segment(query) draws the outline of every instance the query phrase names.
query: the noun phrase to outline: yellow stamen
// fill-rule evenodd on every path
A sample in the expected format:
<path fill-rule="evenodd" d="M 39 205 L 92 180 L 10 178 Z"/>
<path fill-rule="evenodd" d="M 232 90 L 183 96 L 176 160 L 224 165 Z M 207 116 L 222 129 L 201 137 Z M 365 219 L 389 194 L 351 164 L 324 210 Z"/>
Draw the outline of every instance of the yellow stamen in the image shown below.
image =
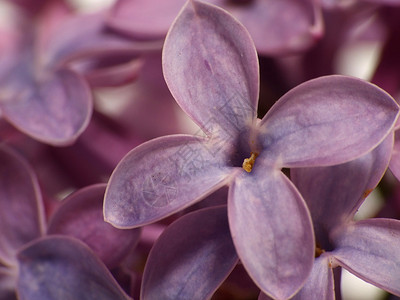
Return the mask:
<path fill-rule="evenodd" d="M 244 159 L 244 161 L 242 165 L 243 169 L 247 172 L 251 172 L 255 162 L 255 160 L 258 155 L 258 153 L 251 152 L 251 154 L 250 158 L 248 158 Z"/>

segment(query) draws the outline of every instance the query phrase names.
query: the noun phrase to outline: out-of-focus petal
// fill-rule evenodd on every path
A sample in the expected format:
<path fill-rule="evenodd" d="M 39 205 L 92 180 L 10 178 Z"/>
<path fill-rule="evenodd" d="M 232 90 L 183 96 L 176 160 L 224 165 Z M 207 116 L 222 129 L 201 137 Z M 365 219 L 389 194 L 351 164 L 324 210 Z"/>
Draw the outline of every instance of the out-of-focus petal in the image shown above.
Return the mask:
<path fill-rule="evenodd" d="M 24 159 L 8 148 L 3 145 L 0 148 L 0 246 L 0 263 L 10 266 L 15 265 L 15 255 L 18 248 L 34 239 L 39 237 L 44 234 L 45 228 L 45 224 L 44 209 L 39 185 L 36 176 L 31 168 Z"/>
<path fill-rule="evenodd" d="M 313 0 L 281 0 L 283 1 L 267 0 L 243 1 L 236 1 L 214 0 L 210 2 L 222 7 L 234 15 L 247 29 L 251 35 L 257 49 L 258 53 L 266 55 L 274 55 L 274 56 L 303 51 L 310 47 L 323 33 L 322 17 L 319 5 L 316 5 Z"/>
<path fill-rule="evenodd" d="M 17 285 L 17 292 L 20 300 L 66 299 L 97 299 L 105 300 L 130 299 L 123 291 L 105 266 L 85 244 L 74 238 L 63 236 L 50 236 L 44 238 L 38 239 L 22 248 L 18 254 L 19 266 L 19 275 Z"/>
<path fill-rule="evenodd" d="M 200 137 L 183 135 L 174 135 L 154 139 L 135 148 L 124 157 L 113 172 L 107 187 L 104 203 L 104 215 L 106 221 L 119 228 L 132 228 L 153 222 L 172 214 L 196 202 L 230 181 L 230 176 L 236 169 L 225 165 L 226 158 L 223 152 L 216 148 L 213 140 L 209 141 Z"/>
<path fill-rule="evenodd" d="M 271 158 L 273 163 L 277 162 L 281 167 L 306 167 L 330 165 L 342 163 L 359 157 L 376 147 L 391 131 L 398 117 L 399 107 L 391 96 L 376 86 L 356 78 L 337 75 L 332 75 L 311 80 L 296 87 L 283 96 L 268 112 L 261 122 L 260 128 L 261 134 L 261 142 Z"/>
<path fill-rule="evenodd" d="M 400 221 L 392 219 L 369 219 L 350 224 L 344 228 L 334 236 L 334 240 L 336 247 L 332 254 L 341 266 L 362 279 L 400 297 Z"/>
<path fill-rule="evenodd" d="M 229 274 L 237 262 L 237 255 L 230 234 L 227 216 L 226 206 L 198 210 L 182 217 L 168 227 L 159 238 L 150 252 L 146 265 L 143 277 L 141 293 L 141 298 L 146 300 L 171 299 L 209 299 L 222 282 Z"/>
<path fill-rule="evenodd" d="M 282 172 L 277 170 L 258 168 L 256 167 L 252 172 L 236 178 L 230 188 L 228 203 L 228 215 L 232 235 L 239 257 L 250 276 L 263 292 L 276 299 L 287 299 L 294 295 L 304 284 L 311 271 L 314 259 L 314 251 L 315 243 L 311 220 L 306 204 L 294 186 Z"/>
<path fill-rule="evenodd" d="M 0 300 L 17 300 L 15 290 L 17 274 L 17 266 L 12 267 L 14 268 L 5 267 L 0 264 Z"/>
<path fill-rule="evenodd" d="M 111 12 L 108 22 L 109 26 L 117 30 L 137 38 L 146 39 L 163 39 L 167 33 L 168 29 L 176 16 L 187 0 L 137 0 L 133 1 L 129 0 L 119 0 L 114 6 Z"/>
<path fill-rule="evenodd" d="M 139 240 L 140 234 L 140 229 L 126 230 L 119 230 L 104 221 L 103 214 L 103 201 L 106 185 L 104 184 L 97 184 L 82 189 L 74 193 L 63 201 L 63 203 L 53 215 L 49 221 L 48 230 L 48 234 L 62 234 L 72 236 L 86 243 L 105 264 L 110 268 L 117 266 Z"/>
<path fill-rule="evenodd" d="M 317 258 L 316 257 L 311 273 L 302 289 L 291 299 L 293 300 L 308 300 L 312 299 L 325 300 L 335 300 L 334 282 L 332 269 L 330 265 L 330 257 L 324 254 Z M 273 300 L 263 293 L 260 293 L 258 300 Z"/>
<path fill-rule="evenodd" d="M 248 33 L 243 26 L 230 15 L 221 9 L 211 5 L 195 1 L 188 1 L 173 24 L 166 38 L 163 50 L 163 70 L 166 82 L 175 99 L 186 113 L 207 133 L 236 137 L 243 128 L 252 124 L 256 113 L 259 89 L 259 75 L 257 55 L 252 41 Z"/>
<path fill-rule="evenodd" d="M 20 130 L 40 141 L 53 145 L 65 145 L 73 143 L 86 127 L 89 121 L 92 110 L 92 100 L 91 93 L 87 84 L 80 76 L 73 72 L 68 70 L 60 70 L 42 81 L 38 82 L 25 75 L 25 82 L 21 82 L 16 86 L 7 100 L 1 103 L 1 107 L 7 120 Z"/>
<path fill-rule="evenodd" d="M 380 145 L 371 152 L 355 160 L 344 164 L 328 167 L 300 168 L 291 169 L 291 179 L 298 189 L 305 200 L 311 213 L 317 240 L 325 244 L 330 242 L 323 240 L 328 238 L 328 233 L 336 227 L 352 220 L 354 215 L 368 194 L 376 187 L 386 170 L 391 156 L 393 141 L 393 134 L 390 134 L 381 145 Z"/>

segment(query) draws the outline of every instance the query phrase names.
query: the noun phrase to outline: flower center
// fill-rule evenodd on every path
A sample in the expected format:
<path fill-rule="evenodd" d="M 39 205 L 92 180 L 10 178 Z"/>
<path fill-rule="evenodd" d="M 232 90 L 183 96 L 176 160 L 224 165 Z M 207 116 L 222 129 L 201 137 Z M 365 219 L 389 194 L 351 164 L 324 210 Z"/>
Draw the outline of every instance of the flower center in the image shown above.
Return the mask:
<path fill-rule="evenodd" d="M 245 171 L 249 173 L 251 172 L 255 162 L 255 160 L 258 155 L 259 154 L 255 152 L 251 152 L 251 154 L 250 158 L 248 158 L 244 159 L 242 166 Z"/>
<path fill-rule="evenodd" d="M 319 257 L 321 254 L 325 252 L 325 250 L 320 246 L 318 242 L 316 243 L 315 252 L 315 258 Z"/>

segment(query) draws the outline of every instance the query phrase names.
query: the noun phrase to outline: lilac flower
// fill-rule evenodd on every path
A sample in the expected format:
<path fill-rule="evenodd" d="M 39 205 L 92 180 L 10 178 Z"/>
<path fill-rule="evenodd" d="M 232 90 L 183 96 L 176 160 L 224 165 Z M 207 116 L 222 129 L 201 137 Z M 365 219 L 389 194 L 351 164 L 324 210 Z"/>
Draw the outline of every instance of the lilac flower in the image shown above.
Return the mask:
<path fill-rule="evenodd" d="M 114 85 L 128 81 L 136 77 L 141 64 L 140 60 L 134 60 L 119 67 L 112 63 L 115 56 L 132 59 L 138 53 L 132 43 L 106 32 L 103 23 L 104 13 L 76 16 L 60 1 L 48 1 L 35 13 L 30 15 L 11 5 L 14 17 L 0 29 L 0 95 L 2 116 L 21 131 L 38 140 L 53 145 L 67 145 L 73 143 L 86 127 L 92 113 L 92 97 L 87 81 L 94 85 Z M 104 80 L 112 74 L 113 80 Z"/>
<path fill-rule="evenodd" d="M 287 299 L 300 289 L 311 270 L 314 257 L 314 238 L 310 216 L 303 199 L 295 187 L 281 171 L 282 168 L 331 165 L 346 162 L 370 151 L 379 144 L 392 129 L 400 109 L 390 96 L 375 86 L 354 78 L 339 76 L 322 77 L 305 83 L 288 92 L 276 103 L 262 120 L 255 119 L 259 85 L 256 51 L 249 35 L 242 25 L 221 9 L 201 2 L 188 1 L 168 33 L 163 50 L 163 71 L 169 88 L 180 106 L 201 128 L 206 136 L 174 135 L 154 139 L 139 146 L 125 156 L 114 171 L 107 187 L 104 204 L 105 220 L 120 228 L 133 228 L 159 220 L 195 203 L 222 186 L 229 184 L 228 211 L 229 223 L 237 253 L 251 277 L 264 292 L 278 299 Z"/>
<path fill-rule="evenodd" d="M 79 272 L 81 276 L 96 282 L 101 282 L 108 290 L 112 285 L 114 290 L 118 288 L 105 267 L 116 267 L 138 241 L 140 230 L 128 231 L 118 230 L 103 221 L 102 210 L 102 200 L 105 189 L 105 184 L 91 186 L 77 192 L 65 199 L 54 215 L 50 216 L 49 227 L 46 226 L 43 200 L 37 179 L 32 169 L 21 156 L 3 145 L 0 149 L 0 160 L 2 168 L 0 170 L 0 300 L 4 294 L 7 299 L 15 299 L 16 292 L 22 299 L 44 299 L 44 294 L 39 295 L 35 298 L 25 296 L 34 293 L 45 293 L 45 289 L 50 289 L 54 292 L 71 291 L 67 286 L 76 284 L 76 280 L 71 272 L 77 272 L 77 269 L 65 267 L 73 260 L 75 265 L 81 264 Z M 31 276 L 36 277 L 37 283 L 43 279 L 52 280 L 59 278 L 61 274 L 66 276 L 56 284 L 35 286 Z M 55 253 L 54 243 L 60 243 L 50 235 L 64 235 L 58 240 L 67 240 L 61 252 Z M 78 257 L 85 256 L 89 261 L 86 266 Z M 81 290 L 72 291 L 78 300 L 79 293 L 85 292 L 80 286 Z M 39 249 L 37 253 L 33 255 L 30 249 Z M 46 257 L 39 256 L 46 252 L 52 256 Z M 93 268 L 98 269 L 98 273 L 93 275 Z M 46 272 L 40 272 L 40 265 L 44 268 Z M 34 255 L 39 255 L 38 260 L 34 259 Z M 87 245 L 82 249 L 82 241 Z M 96 295 L 101 297 L 101 290 Z M 86 250 L 89 246 L 92 250 Z"/>
<path fill-rule="evenodd" d="M 375 188 L 387 168 L 390 158 L 394 138 L 390 136 L 377 148 L 372 152 L 354 161 L 337 166 L 313 168 L 301 168 L 291 170 L 291 177 L 306 201 L 311 212 L 316 240 L 316 257 L 312 272 L 305 285 L 293 299 L 310 299 L 314 297 L 318 299 L 334 299 L 334 287 L 341 282 L 334 282 L 333 268 L 340 266 L 364 280 L 398 296 L 400 295 L 400 287 L 399 283 L 400 273 L 400 254 L 398 250 L 400 246 L 400 221 L 393 219 L 370 219 L 358 221 L 354 221 L 354 215 L 370 191 Z M 258 299 L 270 299 L 266 296 L 262 296 Z"/>
<path fill-rule="evenodd" d="M 225 0 L 208 0 L 208 2 L 228 10 L 248 29 L 255 43 L 257 50 L 260 54 L 277 56 L 290 53 L 303 51 L 313 45 L 318 38 L 323 34 L 323 29 L 320 5 L 316 1 L 310 0 L 283 0 L 279 1 L 261 0 L 248 1 L 236 0 L 231 1 Z M 113 28 L 128 34 L 137 39 L 160 39 L 164 38 L 173 20 L 184 4 L 186 0 L 162 1 L 164 0 L 140 1 L 120 0 L 116 3 L 109 20 L 109 25 Z"/>

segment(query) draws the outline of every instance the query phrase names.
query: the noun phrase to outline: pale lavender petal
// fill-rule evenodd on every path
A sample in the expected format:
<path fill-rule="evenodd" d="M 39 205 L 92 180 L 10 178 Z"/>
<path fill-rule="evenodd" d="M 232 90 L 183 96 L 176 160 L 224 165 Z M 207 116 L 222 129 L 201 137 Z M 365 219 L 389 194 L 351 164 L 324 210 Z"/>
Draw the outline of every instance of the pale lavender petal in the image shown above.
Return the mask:
<path fill-rule="evenodd" d="M 209 1 L 227 10 L 239 20 L 249 31 L 253 39 L 258 52 L 265 55 L 282 55 L 306 50 L 322 35 L 323 31 L 321 12 L 318 6 L 311 0 L 283 0 L 279 1 L 271 0 L 265 0 L 243 1 L 212 0 L 214 1 Z"/>
<path fill-rule="evenodd" d="M 171 24 L 181 8 L 185 5 L 186 0 L 134 0 L 119 0 L 114 6 L 108 21 L 109 26 L 117 30 L 131 35 L 136 38 L 151 39 L 164 38 Z"/>
<path fill-rule="evenodd" d="M 314 250 L 315 244 L 310 215 L 303 199 L 294 186 L 281 171 L 267 168 L 259 168 L 258 164 L 250 174 L 245 174 L 236 178 L 230 188 L 228 203 L 228 209 L 229 221 L 233 239 L 240 259 L 250 276 L 263 292 L 276 299 L 287 299 L 294 295 L 303 285 L 311 271 L 314 259 Z"/>
<path fill-rule="evenodd" d="M 141 292 L 142 299 L 166 299 L 209 299 L 215 291 L 232 270 L 238 260 L 236 252 L 230 234 L 227 216 L 226 206 L 222 206 L 195 211 L 182 217 L 165 229 L 151 250 L 144 271 Z"/>
<path fill-rule="evenodd" d="M 300 168 L 295 168 L 291 169 L 291 180 L 297 187 L 307 203 L 313 220 L 315 232 L 318 241 L 325 244 L 329 241 L 322 241 L 328 238 L 328 233 L 336 227 L 341 225 L 353 219 L 354 215 L 368 194 L 376 187 L 386 170 L 391 156 L 393 141 L 393 134 L 390 134 L 381 145 L 380 145 L 371 152 L 353 161 L 344 164 L 328 167 Z"/>
<path fill-rule="evenodd" d="M 45 228 L 45 224 L 44 209 L 39 185 L 36 176 L 31 168 L 23 158 L 10 149 L 2 145 L 0 148 L 0 247 L 0 263 L 11 266 L 15 264 L 15 255 L 18 248 L 32 240 L 44 234 Z"/>
<path fill-rule="evenodd" d="M 195 1 L 188 1 L 172 26 L 166 38 L 163 50 L 163 71 L 168 87 L 178 103 L 189 116 L 208 134 L 221 134 L 235 138 L 243 128 L 252 124 L 256 113 L 259 88 L 259 79 L 257 55 L 251 38 L 243 26 L 230 15 L 221 9 L 211 5 Z"/>
<path fill-rule="evenodd" d="M 337 233 L 334 239 L 336 245 L 336 249 L 332 254 L 341 266 L 362 279 L 400 297 L 400 221 L 392 219 L 369 219 L 350 224 L 343 229 L 343 231 Z"/>
<path fill-rule="evenodd" d="M 19 266 L 19 276 L 17 284 L 17 292 L 20 300 L 66 299 L 97 299 L 105 300 L 130 299 L 123 291 L 105 266 L 85 244 L 74 238 L 63 236 L 50 236 L 44 238 L 38 239 L 24 247 L 18 254 Z"/>
<path fill-rule="evenodd" d="M 316 257 L 311 273 L 302 289 L 291 299 L 294 300 L 308 300 L 312 299 L 325 300 L 334 300 L 335 298 L 334 284 L 333 273 L 332 268 L 330 264 L 330 257 L 324 254 L 317 258 Z M 258 300 L 270 300 L 272 299 L 263 293 L 260 293 Z"/>
<path fill-rule="evenodd" d="M 311 80 L 296 87 L 283 96 L 268 112 L 261 122 L 260 128 L 263 147 L 268 150 L 268 155 L 273 163 L 283 167 L 306 167 L 339 164 L 359 157 L 377 146 L 389 133 L 398 117 L 399 107 L 389 94 L 375 86 L 362 80 L 346 76 L 332 75 Z"/>
<path fill-rule="evenodd" d="M 230 167 L 225 165 L 226 155 L 217 148 L 213 140 L 209 141 L 200 137 L 183 135 L 174 135 L 154 139 L 135 148 L 124 157 L 114 171 L 108 184 L 104 202 L 104 215 L 106 221 L 119 228 L 132 228 L 153 222 L 179 211 L 198 201 L 227 183 L 231 180 L 230 176 L 237 168 Z"/>
<path fill-rule="evenodd" d="M 92 101 L 90 89 L 85 81 L 80 76 L 73 72 L 68 70 L 61 70 L 54 74 L 47 74 L 49 77 L 39 82 L 34 82 L 32 78 L 24 74 L 25 82 L 18 83 L 14 88 L 12 95 L 5 101 L 1 105 L 5 118 L 16 127 L 25 133 L 40 141 L 53 145 L 64 145 L 73 143 L 86 127 L 90 118 L 92 110 Z M 28 68 L 25 72 L 31 72 Z"/>
<path fill-rule="evenodd" d="M 389 166 L 391 172 L 395 175 L 398 180 L 400 180 L 400 130 L 396 130 L 395 133 L 394 145 L 393 148 L 392 155 Z"/>
<path fill-rule="evenodd" d="M 95 253 L 109 268 L 116 267 L 121 261 L 132 249 L 139 239 L 140 233 L 140 229 L 124 230 L 119 230 L 104 221 L 103 214 L 103 201 L 106 185 L 104 184 L 99 184 L 86 187 L 74 193 L 64 200 L 62 204 L 52 216 L 49 221 L 48 230 L 48 234 L 60 234 L 72 236 L 86 243 Z"/>

